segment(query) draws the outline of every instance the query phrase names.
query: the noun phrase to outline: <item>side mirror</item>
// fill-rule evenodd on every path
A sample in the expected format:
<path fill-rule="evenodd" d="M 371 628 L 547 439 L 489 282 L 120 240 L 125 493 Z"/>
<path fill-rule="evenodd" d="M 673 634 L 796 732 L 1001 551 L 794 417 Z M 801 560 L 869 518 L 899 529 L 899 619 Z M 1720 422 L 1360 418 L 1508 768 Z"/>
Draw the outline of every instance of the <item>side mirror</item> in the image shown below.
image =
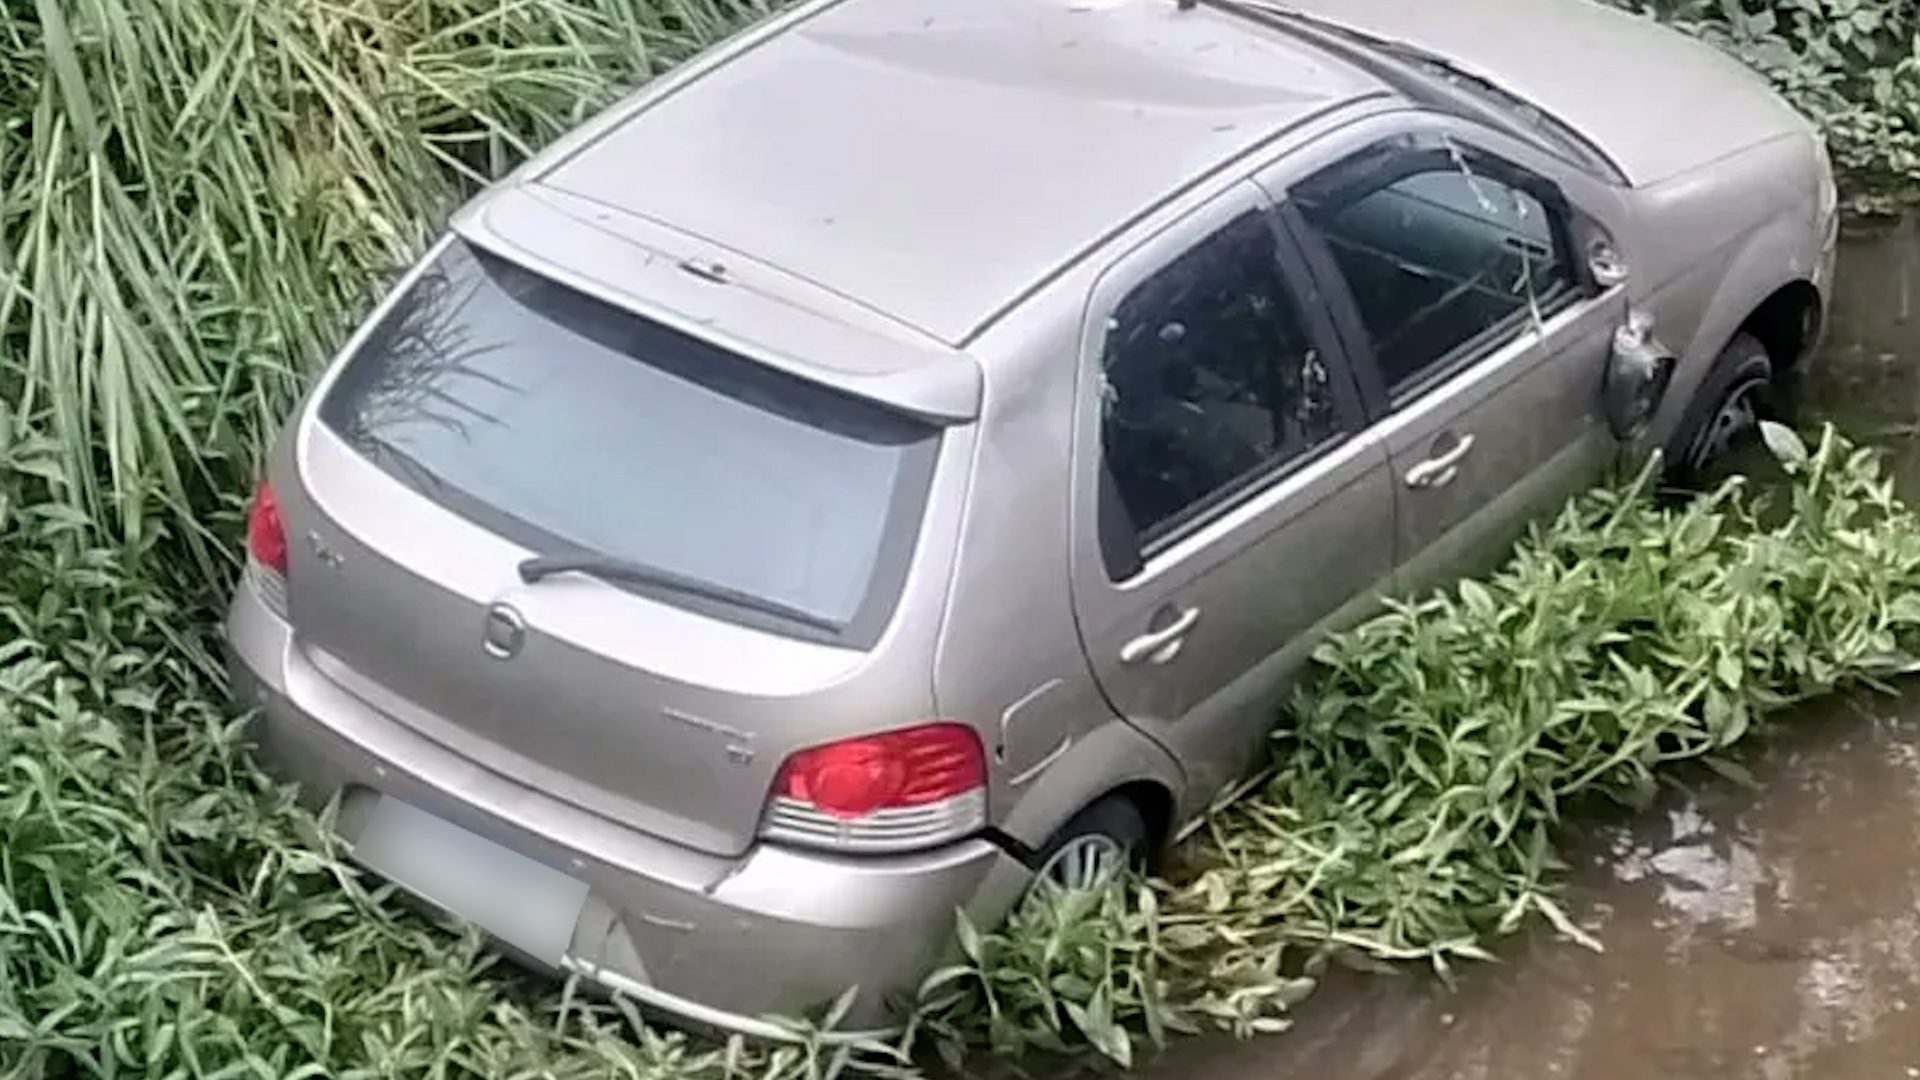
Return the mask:
<path fill-rule="evenodd" d="M 1607 423 L 1614 437 L 1622 442 L 1634 440 L 1645 431 L 1655 415 L 1672 380 L 1677 359 L 1653 337 L 1651 315 L 1632 309 L 1626 322 L 1615 331 L 1602 389 L 1603 406 Z"/>
<path fill-rule="evenodd" d="M 1624 283 L 1629 276 L 1627 264 L 1609 239 L 1597 233 L 1588 242 L 1585 249 L 1588 274 L 1597 290 L 1604 291 Z"/>

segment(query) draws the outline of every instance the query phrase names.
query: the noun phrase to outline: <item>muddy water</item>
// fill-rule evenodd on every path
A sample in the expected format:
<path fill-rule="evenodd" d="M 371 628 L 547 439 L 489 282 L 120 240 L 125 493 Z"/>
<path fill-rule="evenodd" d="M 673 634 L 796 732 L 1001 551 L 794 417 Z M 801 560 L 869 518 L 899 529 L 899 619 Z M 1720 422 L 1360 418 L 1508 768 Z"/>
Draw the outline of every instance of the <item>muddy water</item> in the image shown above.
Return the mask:
<path fill-rule="evenodd" d="M 1581 844 L 1570 900 L 1574 913 L 1605 946 L 1600 954 L 1541 933 L 1506 943 L 1501 963 L 1472 970 L 1451 990 L 1420 974 L 1334 977 L 1302 1008 L 1293 1032 L 1253 1043 L 1200 1041 L 1181 1046 L 1147 1070 L 1155 1079 L 1198 1076 L 1214 1080 L 1647 1080 L 1667 1077 L 1852 1080 L 1920 1078 L 1920 692 L 1906 699 L 1842 700 L 1799 713 L 1747 760 L 1759 784 L 1753 791 L 1722 781 L 1691 781 L 1631 825 L 1605 828 Z M 1908 497 L 1920 497 L 1920 237 L 1910 227 L 1850 238 L 1842 255 L 1833 325 L 1821 367 L 1805 390 L 1806 411 L 1889 448 Z"/>
<path fill-rule="evenodd" d="M 1826 347 L 1805 391 L 1805 407 L 1815 418 L 1828 417 L 1858 437 L 1883 445 L 1909 499 L 1920 494 L 1920 213 L 1901 224 L 1846 238 L 1837 271 L 1834 311 Z"/>

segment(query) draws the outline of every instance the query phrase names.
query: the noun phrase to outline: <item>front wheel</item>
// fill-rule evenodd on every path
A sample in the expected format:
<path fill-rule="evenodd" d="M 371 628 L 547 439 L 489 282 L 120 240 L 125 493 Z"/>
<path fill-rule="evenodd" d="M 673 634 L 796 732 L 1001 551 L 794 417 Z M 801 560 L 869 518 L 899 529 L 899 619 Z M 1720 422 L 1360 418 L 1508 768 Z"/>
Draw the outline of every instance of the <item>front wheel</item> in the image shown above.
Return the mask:
<path fill-rule="evenodd" d="M 1684 481 L 1697 481 L 1755 435 L 1762 420 L 1779 418 L 1776 371 L 1765 347 L 1750 335 L 1741 332 L 1721 351 L 1697 393 L 1666 452 L 1677 476 Z"/>

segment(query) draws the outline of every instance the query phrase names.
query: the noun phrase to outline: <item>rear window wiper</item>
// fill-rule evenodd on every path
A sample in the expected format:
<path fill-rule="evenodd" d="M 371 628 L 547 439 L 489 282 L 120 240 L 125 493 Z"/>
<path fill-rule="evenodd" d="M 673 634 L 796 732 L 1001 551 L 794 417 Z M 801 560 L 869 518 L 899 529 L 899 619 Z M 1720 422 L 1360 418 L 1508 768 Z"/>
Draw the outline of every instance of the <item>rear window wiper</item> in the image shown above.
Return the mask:
<path fill-rule="evenodd" d="M 579 573 L 614 582 L 624 582 L 712 600 L 749 610 L 755 610 L 820 630 L 837 633 L 844 628 L 836 622 L 795 606 L 772 600 L 700 578 L 629 559 L 599 554 L 533 556 L 518 564 L 518 574 L 525 584 L 534 584 L 554 574 Z"/>

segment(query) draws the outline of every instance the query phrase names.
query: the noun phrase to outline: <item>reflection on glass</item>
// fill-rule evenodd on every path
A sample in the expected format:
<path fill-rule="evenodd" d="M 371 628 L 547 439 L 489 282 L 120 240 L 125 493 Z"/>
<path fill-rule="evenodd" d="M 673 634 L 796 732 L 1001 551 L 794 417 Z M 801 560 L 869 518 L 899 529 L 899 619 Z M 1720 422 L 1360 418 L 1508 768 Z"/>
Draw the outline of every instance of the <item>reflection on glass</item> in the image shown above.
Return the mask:
<path fill-rule="evenodd" d="M 899 507 L 924 495 L 935 428 L 795 378 L 582 294 L 457 241 L 415 283 L 372 331 L 321 407 L 324 422 L 389 473 L 431 498 L 542 553 L 596 553 L 644 564 L 845 626 L 863 609 L 885 548 L 914 517 Z"/>
<path fill-rule="evenodd" d="M 1492 178 L 1461 170 L 1415 173 L 1353 201 L 1325 209 L 1310 205 L 1303 207 L 1327 241 L 1374 343 L 1382 374 L 1393 391 L 1419 380 L 1430 366 L 1491 329 L 1541 307 L 1571 287 L 1571 277 L 1558 259 L 1546 210 L 1532 195 Z"/>
<path fill-rule="evenodd" d="M 1279 276 L 1275 235 L 1264 217 L 1256 211 L 1240 217 L 1167 265 L 1125 297 L 1108 324 L 1102 379 L 1104 452 L 1120 498 L 1143 540 L 1157 539 L 1247 476 L 1306 453 L 1336 433 L 1323 374 L 1298 313 Z"/>

